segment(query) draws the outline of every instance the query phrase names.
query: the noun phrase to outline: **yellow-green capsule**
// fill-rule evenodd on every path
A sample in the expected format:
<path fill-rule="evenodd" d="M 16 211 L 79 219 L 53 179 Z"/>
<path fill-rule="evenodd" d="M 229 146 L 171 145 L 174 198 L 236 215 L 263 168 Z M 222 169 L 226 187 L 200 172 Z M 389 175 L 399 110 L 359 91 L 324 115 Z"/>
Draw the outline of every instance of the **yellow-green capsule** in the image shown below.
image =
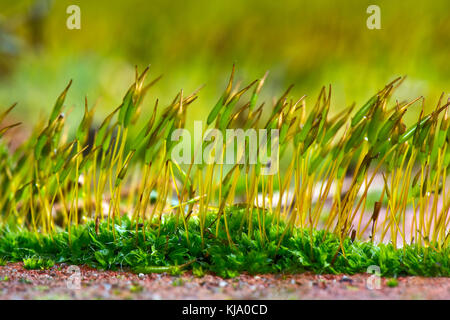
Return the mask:
<path fill-rule="evenodd" d="M 235 69 L 235 65 L 233 65 L 232 72 L 229 81 L 225 90 L 220 98 L 209 114 L 207 118 L 207 125 L 210 125 L 217 117 L 224 106 L 230 94 L 234 77 Z"/>
<path fill-rule="evenodd" d="M 367 121 L 363 121 L 354 129 L 353 133 L 350 134 L 350 138 L 347 141 L 344 148 L 344 152 L 348 152 L 351 149 L 355 147 L 359 147 L 365 136 L 367 128 Z"/>
<path fill-rule="evenodd" d="M 68 91 L 72 83 L 72 80 L 70 80 L 68 85 L 67 86 L 58 98 L 52 110 L 49 120 L 49 124 L 53 122 L 58 116 L 60 113 L 64 102 Z"/>
<path fill-rule="evenodd" d="M 216 118 L 223 107 L 226 99 L 227 98 L 225 94 L 223 94 L 219 99 L 218 101 L 209 114 L 207 120 L 207 125 L 210 125 Z"/>
<path fill-rule="evenodd" d="M 119 106 L 104 119 L 98 130 L 95 140 L 95 146 L 100 146 L 104 143 L 105 137 L 108 131 L 108 127 L 112 119 L 112 118 L 119 109 L 121 109 L 121 106 Z"/>
<path fill-rule="evenodd" d="M 335 136 L 338 131 L 345 123 L 347 119 L 345 118 L 343 118 L 338 121 L 328 130 L 326 130 L 322 140 L 321 143 L 322 146 L 326 145 L 330 140 L 331 138 Z"/>
<path fill-rule="evenodd" d="M 423 145 L 430 131 L 432 125 L 432 121 L 430 120 L 431 121 L 427 121 L 424 125 L 420 127 L 418 133 L 414 142 L 415 146 L 419 148 L 421 148 Z"/>
<path fill-rule="evenodd" d="M 25 191 L 29 186 L 32 182 L 30 181 L 22 186 L 15 192 L 14 197 L 15 201 L 18 202 L 21 200 L 25 192 Z"/>
<path fill-rule="evenodd" d="M 286 98 L 289 93 L 293 87 L 295 85 L 290 85 L 283 95 L 281 96 L 275 105 L 273 110 L 272 112 L 272 116 L 276 114 L 284 107 Z"/>
<path fill-rule="evenodd" d="M 124 164 L 119 172 L 119 173 L 115 182 L 115 183 L 116 188 L 125 177 L 126 174 L 131 160 L 135 152 L 136 151 L 131 151 L 127 156 Z"/>
<path fill-rule="evenodd" d="M 406 109 L 400 112 L 395 112 L 386 122 L 381 128 L 378 133 L 377 138 L 377 142 L 384 141 L 388 139 L 390 135 L 392 130 L 395 126 L 401 119 L 406 111 Z"/>
<path fill-rule="evenodd" d="M 22 123 L 18 122 L 20 123 L 16 123 L 5 127 L 1 129 L 0 130 L 0 138 L 9 130 L 15 127 L 20 125 Z"/>
<path fill-rule="evenodd" d="M 122 103 L 119 108 L 120 108 L 118 119 L 119 123 L 123 126 L 125 126 L 125 118 L 129 108 L 132 105 L 135 85 L 133 84 L 128 90 L 126 94 L 123 99 Z"/>
<path fill-rule="evenodd" d="M 446 140 L 450 132 L 449 129 L 448 109 L 448 107 L 441 121 L 441 124 L 439 129 L 438 138 L 438 144 L 439 148 L 442 148 L 443 147 Z"/>
<path fill-rule="evenodd" d="M 356 177 L 356 180 L 358 184 L 361 183 L 365 176 L 372 160 L 371 156 L 368 154 L 366 154 L 366 155 L 358 170 Z"/>
<path fill-rule="evenodd" d="M 34 154 L 36 159 L 38 159 L 41 157 L 43 149 L 48 140 L 48 136 L 44 131 L 38 138 L 36 145 L 34 149 Z"/>
<path fill-rule="evenodd" d="M 301 142 L 305 141 L 306 137 L 307 137 L 310 130 L 313 124 L 316 115 L 314 111 L 311 111 L 305 123 L 300 131 L 300 132 L 297 133 L 295 139 L 295 144 L 301 143 Z"/>
<path fill-rule="evenodd" d="M 353 127 L 359 123 L 364 117 L 368 115 L 371 109 L 376 103 L 378 99 L 378 95 L 376 95 L 372 97 L 360 108 L 352 119 L 351 122 L 351 126 Z"/>
<path fill-rule="evenodd" d="M 384 112 L 381 107 L 376 107 L 370 120 L 367 132 L 368 141 L 371 143 L 375 143 L 379 130 L 383 123 L 384 119 Z"/>
<path fill-rule="evenodd" d="M 4 120 L 9 113 L 16 107 L 17 103 L 15 103 L 12 105 L 5 111 L 0 115 L 0 123 Z"/>

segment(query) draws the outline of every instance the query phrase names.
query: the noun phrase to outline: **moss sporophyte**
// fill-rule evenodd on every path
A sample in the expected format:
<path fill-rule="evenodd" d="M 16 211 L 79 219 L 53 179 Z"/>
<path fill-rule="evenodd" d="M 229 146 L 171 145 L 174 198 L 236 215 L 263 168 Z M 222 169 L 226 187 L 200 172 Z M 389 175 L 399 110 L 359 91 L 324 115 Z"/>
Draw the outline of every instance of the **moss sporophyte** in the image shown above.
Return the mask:
<path fill-rule="evenodd" d="M 311 270 L 317 272 L 361 272 L 371 265 L 380 266 L 382 273 L 394 275 L 401 274 L 449 275 L 449 215 L 450 201 L 447 178 L 450 166 L 448 103 L 443 96 L 430 110 L 422 97 L 409 101 L 391 102 L 391 96 L 405 78 L 397 78 L 375 93 L 358 109 L 353 105 L 341 110 L 332 110 L 331 88 L 322 88 L 313 106 L 307 110 L 307 97 L 291 98 L 290 87 L 269 107 L 260 102 L 260 94 L 267 75 L 241 88 L 234 84 L 234 67 L 224 91 L 204 119 L 196 119 L 193 134 L 185 130 L 188 111 L 197 98 L 198 91 L 186 96 L 183 90 L 161 111 L 157 99 L 144 121 L 144 98 L 160 77 L 147 83 L 148 68 L 135 76 L 120 105 L 95 126 L 94 111 L 86 99 L 83 117 L 73 136 L 68 134 L 64 105 L 71 81 L 57 99 L 47 121 L 38 123 L 27 140 L 15 150 L 8 149 L 9 131 L 20 124 L 0 126 L 0 182 L 3 192 L 0 196 L 0 255 L 3 261 L 24 261 L 31 267 L 45 268 L 53 262 L 87 263 L 104 268 L 126 267 L 151 272 L 179 272 L 192 268 L 198 275 L 209 270 L 228 277 L 240 272 L 281 272 Z M 419 116 L 408 128 L 404 119 L 418 105 L 422 107 Z M 16 105 L 14 104 L 0 115 L 0 125 Z"/>

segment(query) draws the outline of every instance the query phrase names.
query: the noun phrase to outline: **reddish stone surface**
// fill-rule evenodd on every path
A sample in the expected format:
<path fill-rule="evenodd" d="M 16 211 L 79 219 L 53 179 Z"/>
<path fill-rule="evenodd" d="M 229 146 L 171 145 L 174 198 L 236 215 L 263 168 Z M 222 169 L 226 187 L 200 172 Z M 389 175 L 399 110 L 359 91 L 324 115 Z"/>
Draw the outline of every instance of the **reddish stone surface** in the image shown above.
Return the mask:
<path fill-rule="evenodd" d="M 0 267 L 0 299 L 450 299 L 450 278 L 398 277 L 398 286 L 392 288 L 386 285 L 387 279 L 381 278 L 381 289 L 369 290 L 366 285 L 369 274 L 359 274 L 350 276 L 342 275 L 317 275 L 309 273 L 293 275 L 258 275 L 254 276 L 243 274 L 236 278 L 226 279 L 211 275 L 198 278 L 187 272 L 180 276 L 172 276 L 165 274 L 157 274 L 139 275 L 123 271 L 101 271 L 86 267 L 80 267 L 80 289 L 68 288 L 72 273 L 67 265 L 63 264 L 55 266 L 48 270 L 25 270 L 19 262 Z"/>

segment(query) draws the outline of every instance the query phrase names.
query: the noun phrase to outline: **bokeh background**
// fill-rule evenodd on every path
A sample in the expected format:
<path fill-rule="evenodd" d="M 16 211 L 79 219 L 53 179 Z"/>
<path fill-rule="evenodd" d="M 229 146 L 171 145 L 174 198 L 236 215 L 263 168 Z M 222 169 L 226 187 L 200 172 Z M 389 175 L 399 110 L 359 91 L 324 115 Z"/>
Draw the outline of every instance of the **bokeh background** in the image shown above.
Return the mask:
<path fill-rule="evenodd" d="M 144 105 L 149 111 L 158 97 L 164 106 L 182 89 L 188 93 L 205 83 L 198 100 L 191 107 L 188 120 L 204 119 L 224 88 L 233 63 L 237 64 L 237 79 L 247 83 L 262 76 L 266 70 L 271 71 L 262 94 L 270 102 L 291 84 L 295 84 L 291 97 L 298 98 L 304 94 L 308 94 L 309 108 L 313 105 L 321 86 L 331 84 L 333 88 L 332 110 L 336 111 L 354 102 L 359 106 L 385 84 L 398 76 L 407 75 L 407 80 L 394 97 L 400 99 L 411 99 L 421 95 L 425 96 L 428 110 L 433 108 L 442 92 L 450 93 L 450 2 L 446 0 L 423 1 L 365 0 L 343 1 L 321 0 L 309 1 L 238 0 L 216 1 L 209 0 L 183 1 L 130 0 L 126 1 L 98 0 L 94 1 L 38 0 L 9 1 L 0 0 L 0 106 L 3 110 L 14 102 L 19 102 L 12 116 L 27 124 L 33 124 L 52 106 L 56 98 L 71 78 L 74 82 L 67 98 L 67 105 L 72 108 L 69 122 L 75 127 L 82 115 L 85 96 L 98 106 L 99 116 L 116 108 L 133 80 L 135 64 L 141 69 L 151 63 L 151 78 L 163 74 L 163 78 L 147 97 Z M 66 7 L 75 3 L 81 7 L 81 30 L 68 30 L 66 26 Z M 367 6 L 375 4 L 381 7 L 381 30 L 369 30 L 366 26 Z M 410 122 L 416 117 L 421 108 L 417 105 L 405 119 Z"/>

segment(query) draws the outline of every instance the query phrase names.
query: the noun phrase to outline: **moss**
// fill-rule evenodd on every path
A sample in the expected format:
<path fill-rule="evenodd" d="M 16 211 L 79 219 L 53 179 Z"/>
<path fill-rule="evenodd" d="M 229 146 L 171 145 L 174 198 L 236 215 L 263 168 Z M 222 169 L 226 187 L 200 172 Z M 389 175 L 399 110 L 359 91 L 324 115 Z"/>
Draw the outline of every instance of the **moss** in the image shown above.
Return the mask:
<path fill-rule="evenodd" d="M 387 286 L 393 288 L 398 286 L 398 280 L 394 278 L 390 278 L 392 279 L 388 279 L 386 283 Z"/>
<path fill-rule="evenodd" d="M 431 276 L 450 276 L 449 260 L 450 252 L 448 248 L 438 251 L 414 245 L 399 249 L 389 244 L 376 244 L 345 239 L 343 245 L 346 255 L 341 254 L 340 239 L 333 234 L 324 231 L 293 229 L 285 236 L 278 247 L 280 235 L 286 226 L 280 223 L 280 229 L 271 223 L 270 214 L 262 227 L 266 236 L 262 242 L 259 227 L 249 233 L 248 223 L 243 221 L 245 210 L 234 207 L 227 211 L 227 219 L 233 244 L 229 244 L 222 217 L 216 237 L 215 215 L 211 214 L 206 217 L 207 234 L 211 234 L 202 241 L 198 220 L 194 217 L 188 221 L 188 234 L 182 224 L 177 224 L 175 217 L 169 217 L 162 221 L 160 228 L 148 228 L 145 232 L 145 240 L 142 231 L 136 232 L 135 226 L 128 218 L 122 218 L 122 222 L 115 225 L 116 239 L 106 222 L 100 223 L 97 235 L 94 222 L 72 228 L 70 242 L 68 230 L 60 230 L 50 236 L 10 227 L 0 229 L 0 255 L 6 261 L 21 261 L 25 258 L 39 257 L 44 261 L 62 262 L 79 265 L 84 264 L 103 269 L 126 269 L 135 271 L 143 269 L 164 268 L 165 272 L 178 273 L 191 268 L 199 275 L 209 271 L 224 277 L 232 277 L 244 272 L 255 273 L 296 273 L 310 271 L 317 273 L 345 274 L 364 273 L 369 266 L 376 265 L 380 267 L 382 276 L 414 275 Z M 253 215 L 253 225 L 257 224 L 257 215 Z"/>

